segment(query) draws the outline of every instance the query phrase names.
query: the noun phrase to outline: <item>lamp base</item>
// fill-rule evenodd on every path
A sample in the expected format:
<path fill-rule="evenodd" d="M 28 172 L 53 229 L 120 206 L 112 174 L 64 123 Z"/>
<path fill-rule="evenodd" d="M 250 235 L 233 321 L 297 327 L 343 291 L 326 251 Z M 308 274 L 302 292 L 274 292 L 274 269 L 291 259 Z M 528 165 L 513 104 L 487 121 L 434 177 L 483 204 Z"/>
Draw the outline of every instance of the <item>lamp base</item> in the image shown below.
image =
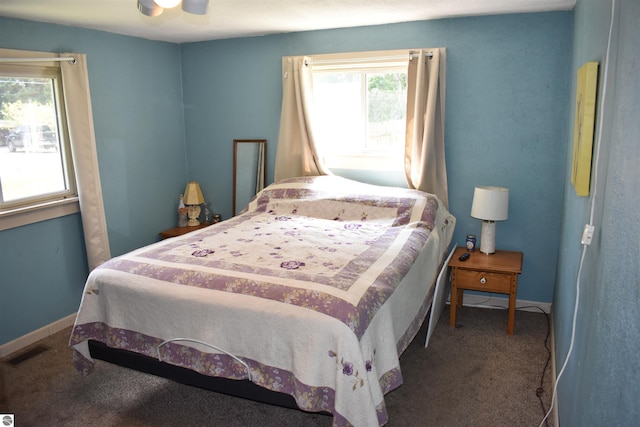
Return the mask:
<path fill-rule="evenodd" d="M 491 221 L 485 220 L 482 222 L 481 239 L 480 252 L 487 254 L 495 253 L 495 243 L 496 225 L 496 221 Z"/>
<path fill-rule="evenodd" d="M 200 223 L 198 219 L 199 215 L 200 215 L 201 209 L 200 205 L 189 205 L 187 206 L 188 210 L 188 214 L 189 220 L 187 224 L 189 226 L 196 226 L 200 225 Z"/>

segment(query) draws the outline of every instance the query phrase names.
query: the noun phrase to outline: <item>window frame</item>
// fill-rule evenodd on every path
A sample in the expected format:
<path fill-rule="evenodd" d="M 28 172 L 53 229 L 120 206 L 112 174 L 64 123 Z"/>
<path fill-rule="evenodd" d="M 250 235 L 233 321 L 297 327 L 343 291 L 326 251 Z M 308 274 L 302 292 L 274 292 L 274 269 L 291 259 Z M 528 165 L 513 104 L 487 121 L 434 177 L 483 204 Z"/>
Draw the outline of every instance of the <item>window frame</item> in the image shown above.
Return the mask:
<path fill-rule="evenodd" d="M 58 62 L 44 61 L 43 62 L 7 63 L 0 63 L 0 76 L 11 77 L 51 78 L 53 82 L 54 101 L 56 110 L 57 134 L 58 132 L 60 161 L 62 166 L 67 189 L 61 191 L 13 200 L 8 202 L 0 201 L 0 231 L 45 220 L 80 212 L 77 183 L 74 169 L 71 146 L 67 124 L 68 120 L 63 93 L 61 68 Z"/>

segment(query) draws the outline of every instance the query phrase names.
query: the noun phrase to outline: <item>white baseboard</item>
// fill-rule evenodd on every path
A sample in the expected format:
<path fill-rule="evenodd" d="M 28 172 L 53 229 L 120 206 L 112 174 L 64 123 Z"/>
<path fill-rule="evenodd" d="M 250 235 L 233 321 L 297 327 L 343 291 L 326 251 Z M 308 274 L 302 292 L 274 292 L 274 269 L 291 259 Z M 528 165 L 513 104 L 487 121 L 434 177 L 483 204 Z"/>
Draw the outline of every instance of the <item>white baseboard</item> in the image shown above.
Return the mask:
<path fill-rule="evenodd" d="M 466 306 L 496 309 L 508 309 L 508 298 L 499 296 L 492 294 L 465 294 L 463 300 L 463 305 Z M 516 299 L 516 310 L 536 312 L 544 311 L 546 313 L 550 313 L 551 307 L 551 303 L 538 302 Z M 446 302 L 450 305 L 450 300 Z"/>
<path fill-rule="evenodd" d="M 18 351 L 38 341 L 73 325 L 76 317 L 76 312 L 70 315 L 52 323 L 27 334 L 7 343 L 0 345 L 0 358 L 3 358 L 8 355 Z"/>

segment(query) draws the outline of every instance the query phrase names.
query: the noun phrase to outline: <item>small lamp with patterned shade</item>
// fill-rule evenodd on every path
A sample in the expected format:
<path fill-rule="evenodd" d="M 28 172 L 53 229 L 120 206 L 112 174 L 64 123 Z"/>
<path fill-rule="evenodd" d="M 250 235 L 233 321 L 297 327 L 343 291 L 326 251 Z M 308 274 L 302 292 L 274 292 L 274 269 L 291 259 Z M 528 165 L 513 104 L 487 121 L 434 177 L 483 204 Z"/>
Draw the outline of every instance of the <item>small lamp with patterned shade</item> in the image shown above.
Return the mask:
<path fill-rule="evenodd" d="M 188 210 L 188 214 L 189 220 L 187 226 L 198 226 L 200 223 L 198 219 L 201 209 L 200 205 L 204 202 L 204 198 L 199 185 L 196 181 L 190 181 L 187 185 L 184 194 L 184 203 Z"/>

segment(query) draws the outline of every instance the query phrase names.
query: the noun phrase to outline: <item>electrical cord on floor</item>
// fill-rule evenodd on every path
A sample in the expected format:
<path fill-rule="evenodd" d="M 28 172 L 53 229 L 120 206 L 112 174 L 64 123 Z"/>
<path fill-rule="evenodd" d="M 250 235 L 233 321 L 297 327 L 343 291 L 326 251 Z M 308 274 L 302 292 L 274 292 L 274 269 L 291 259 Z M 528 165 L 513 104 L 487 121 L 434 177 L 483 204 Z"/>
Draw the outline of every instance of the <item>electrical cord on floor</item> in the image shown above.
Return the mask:
<path fill-rule="evenodd" d="M 542 409 L 543 417 L 547 412 L 544 402 L 543 397 L 544 391 L 544 381 L 546 372 L 552 357 L 551 349 L 549 347 L 549 340 L 551 331 L 549 315 L 541 308 L 536 306 L 529 306 L 525 307 L 520 307 L 515 309 L 534 308 L 538 309 L 545 315 L 547 326 L 547 332 L 544 343 L 545 347 L 547 351 L 547 358 L 544 366 L 542 372 L 540 379 L 540 386 L 536 390 L 536 395 L 538 398 Z M 545 426 L 549 427 L 546 419 L 544 419 Z"/>
<path fill-rule="evenodd" d="M 544 342 L 544 345 L 547 352 L 547 358 L 541 373 L 539 386 L 536 390 L 536 396 L 537 396 L 541 406 L 543 417 L 547 412 L 544 402 L 543 397 L 545 391 L 544 388 L 544 382 L 546 371 L 548 367 L 552 357 L 551 350 L 549 347 L 549 341 L 551 329 L 549 315 L 540 307 L 532 305 L 533 306 L 526 306 L 516 307 L 516 310 L 530 309 L 533 308 L 538 310 L 545 315 L 547 327 L 547 331 Z M 545 426 L 549 427 L 546 419 L 545 419 Z"/>
<path fill-rule="evenodd" d="M 536 309 L 545 315 L 547 328 L 547 332 L 545 337 L 544 344 L 547 354 L 546 361 L 541 374 L 539 387 L 537 387 L 535 393 L 540 403 L 543 415 L 547 414 L 547 410 L 544 403 L 543 396 L 545 391 L 544 388 L 544 383 L 546 372 L 552 357 L 551 349 L 549 347 L 549 340 L 551 331 L 549 315 L 541 307 L 533 305 L 525 306 L 516 307 L 516 310 L 532 309 Z M 479 303 L 468 305 L 469 307 L 486 308 L 506 310 L 508 309 L 506 307 L 497 305 L 487 305 L 483 303 L 490 301 L 492 297 L 490 296 L 488 299 Z M 543 422 L 548 427 L 548 422 L 546 417 Z"/>

